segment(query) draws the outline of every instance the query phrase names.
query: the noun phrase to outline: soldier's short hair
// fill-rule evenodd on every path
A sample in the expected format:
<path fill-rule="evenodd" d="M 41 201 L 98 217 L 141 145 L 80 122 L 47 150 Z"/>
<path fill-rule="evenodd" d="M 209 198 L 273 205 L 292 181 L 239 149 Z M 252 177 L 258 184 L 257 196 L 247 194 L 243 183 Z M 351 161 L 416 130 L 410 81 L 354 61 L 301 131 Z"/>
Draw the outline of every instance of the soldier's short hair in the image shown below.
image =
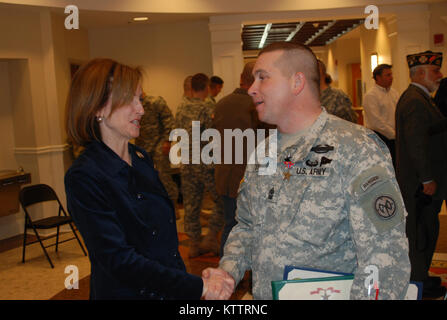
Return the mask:
<path fill-rule="evenodd" d="M 113 113 L 117 108 L 130 103 L 133 99 L 138 86 L 140 86 L 142 81 L 142 72 L 140 68 L 134 68 L 117 62 L 111 59 L 98 58 L 90 61 L 77 70 L 73 77 L 66 103 L 66 127 L 68 140 L 75 146 L 85 146 L 93 140 L 102 140 L 96 115 L 106 104 L 110 97 L 112 99 L 111 113 Z"/>
<path fill-rule="evenodd" d="M 223 85 L 224 82 L 220 77 L 216 76 L 212 76 L 210 79 L 209 87 L 210 86 L 212 88 L 216 87 L 218 85 Z"/>
<path fill-rule="evenodd" d="M 373 77 L 376 81 L 376 77 L 378 76 L 381 76 L 384 70 L 391 69 L 392 67 L 392 65 L 386 64 L 381 64 L 377 66 L 376 66 L 374 70 L 373 71 Z"/>
<path fill-rule="evenodd" d="M 191 86 L 193 91 L 198 92 L 205 90 L 206 88 L 209 84 L 209 80 L 208 76 L 202 73 L 198 73 L 194 75 L 191 80 Z"/>
<path fill-rule="evenodd" d="M 284 75 L 288 77 L 297 72 L 302 72 L 304 75 L 309 85 L 310 90 L 313 92 L 315 97 L 319 98 L 320 94 L 320 76 L 316 57 L 312 50 L 307 45 L 291 42 L 280 41 L 282 42 L 275 42 L 265 47 L 259 54 L 259 56 L 268 52 L 279 51 L 283 51 L 283 55 L 274 64 L 281 70 Z"/>

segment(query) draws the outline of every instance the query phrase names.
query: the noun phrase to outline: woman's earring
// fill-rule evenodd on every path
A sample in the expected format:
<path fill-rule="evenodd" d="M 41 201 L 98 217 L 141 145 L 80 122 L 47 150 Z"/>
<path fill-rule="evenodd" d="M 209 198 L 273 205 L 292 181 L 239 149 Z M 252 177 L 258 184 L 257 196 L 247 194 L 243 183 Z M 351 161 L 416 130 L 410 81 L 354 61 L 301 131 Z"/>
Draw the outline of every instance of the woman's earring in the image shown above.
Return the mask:
<path fill-rule="evenodd" d="M 100 116 L 96 118 L 97 122 L 102 122 L 104 118 Z"/>

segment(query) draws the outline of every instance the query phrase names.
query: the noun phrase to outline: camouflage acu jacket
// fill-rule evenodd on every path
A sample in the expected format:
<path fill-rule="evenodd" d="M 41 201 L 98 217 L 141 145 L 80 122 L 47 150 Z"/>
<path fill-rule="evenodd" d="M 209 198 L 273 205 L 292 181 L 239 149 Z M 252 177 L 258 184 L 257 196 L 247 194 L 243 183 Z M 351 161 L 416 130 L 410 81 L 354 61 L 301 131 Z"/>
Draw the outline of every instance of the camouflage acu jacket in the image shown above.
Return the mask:
<path fill-rule="evenodd" d="M 174 118 L 171 111 L 167 105 L 166 101 L 162 97 L 146 96 L 142 102 L 145 112 L 141 120 L 140 136 L 136 139 L 135 144 L 143 148 L 149 153 L 153 154 L 161 142 L 169 141 L 169 134 L 174 128 Z"/>
<path fill-rule="evenodd" d="M 356 123 L 358 117 L 356 113 L 352 108 L 352 103 L 349 97 L 342 91 L 338 89 L 333 88 L 329 86 L 329 87 L 322 91 L 320 99 L 322 104 L 327 110 L 327 112 L 334 115 L 351 122 Z"/>
<path fill-rule="evenodd" d="M 181 129 L 185 129 L 187 131 L 189 138 L 189 150 L 190 163 L 192 163 L 191 157 L 193 152 L 192 147 L 193 141 L 197 144 L 197 143 L 202 146 L 208 143 L 200 141 L 200 136 L 193 135 L 193 121 L 199 121 L 201 125 L 197 128 L 200 130 L 200 134 L 205 130 L 212 127 L 212 122 L 214 106 L 213 108 L 210 103 L 201 100 L 197 98 L 186 98 L 182 100 L 182 101 L 177 110 L 175 118 L 175 128 Z M 196 139 L 197 137 L 198 141 L 192 139 Z"/>
<path fill-rule="evenodd" d="M 378 268 L 380 294 L 378 299 L 403 299 L 409 283 L 410 265 L 408 254 L 408 243 L 405 233 L 405 221 L 406 211 L 394 173 L 390 155 L 385 145 L 372 131 L 330 115 L 324 109 L 319 117 L 304 136 L 277 156 L 277 169 L 272 175 L 259 175 L 260 165 L 248 165 L 239 192 L 237 206 L 237 224 L 232 230 L 225 246 L 225 255 L 220 262 L 220 267 L 227 271 L 239 282 L 246 270 L 253 269 L 253 295 L 255 299 L 272 299 L 271 280 L 282 280 L 285 265 L 351 273 L 355 275 L 350 294 L 351 299 L 366 299 L 368 291 L 364 281 L 371 274 L 364 269 L 372 264 Z"/>

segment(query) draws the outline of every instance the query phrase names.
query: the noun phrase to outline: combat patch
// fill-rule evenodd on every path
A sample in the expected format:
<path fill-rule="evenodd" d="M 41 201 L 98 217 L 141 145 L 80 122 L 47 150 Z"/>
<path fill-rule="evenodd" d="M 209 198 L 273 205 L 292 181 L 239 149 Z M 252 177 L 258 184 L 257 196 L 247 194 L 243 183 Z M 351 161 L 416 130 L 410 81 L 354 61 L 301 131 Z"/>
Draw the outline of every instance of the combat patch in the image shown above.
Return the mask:
<path fill-rule="evenodd" d="M 394 199 L 390 196 L 386 195 L 382 195 L 378 197 L 377 197 L 375 201 L 374 205 L 376 212 L 379 216 L 380 217 L 386 220 L 386 219 L 390 219 L 394 217 L 396 213 L 396 203 Z"/>
<path fill-rule="evenodd" d="M 357 177 L 352 184 L 354 195 L 368 218 L 380 234 L 391 229 L 403 221 L 404 217 L 404 208 L 399 190 L 391 178 L 387 176 L 385 168 L 377 166 L 367 170 Z"/>

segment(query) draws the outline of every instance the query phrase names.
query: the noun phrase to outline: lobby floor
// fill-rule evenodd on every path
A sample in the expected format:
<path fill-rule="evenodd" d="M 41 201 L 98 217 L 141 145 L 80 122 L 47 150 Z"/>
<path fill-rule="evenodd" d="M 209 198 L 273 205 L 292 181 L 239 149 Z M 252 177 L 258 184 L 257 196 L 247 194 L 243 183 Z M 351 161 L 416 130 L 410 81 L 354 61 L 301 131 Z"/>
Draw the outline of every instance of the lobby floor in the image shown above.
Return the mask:
<path fill-rule="evenodd" d="M 88 299 L 88 277 L 90 273 L 90 265 L 88 257 L 84 256 L 76 241 L 71 241 L 61 244 L 57 253 L 54 251 L 54 247 L 49 248 L 49 254 L 55 266 L 52 270 L 38 243 L 28 246 L 26 250 L 26 261 L 23 265 L 21 261 L 22 250 L 21 243 L 22 238 L 19 236 L 14 238 L 0 241 L 0 300 L 32 300 L 65 299 L 81 300 Z M 188 258 L 187 253 L 188 249 L 187 245 L 189 240 L 183 231 L 183 209 L 179 209 L 181 218 L 177 222 L 180 245 L 180 252 L 190 273 L 200 275 L 203 269 L 210 266 L 214 267 L 218 265 L 218 258 L 209 254 L 192 259 Z M 447 269 L 447 215 L 443 206 L 443 211 L 440 216 L 441 226 L 440 236 L 433 264 L 433 270 Z M 253 299 L 249 292 L 249 286 L 248 272 L 231 298 L 235 300 L 246 299 Z M 78 269 L 79 290 L 65 290 L 66 277 L 73 274 L 69 266 L 74 266 Z M 205 203 L 201 219 L 204 226 L 203 234 L 207 232 L 206 227 L 210 212 Z M 443 274 L 443 284 L 447 282 L 447 274 Z M 64 238 L 72 235 L 68 233 L 63 235 Z"/>

